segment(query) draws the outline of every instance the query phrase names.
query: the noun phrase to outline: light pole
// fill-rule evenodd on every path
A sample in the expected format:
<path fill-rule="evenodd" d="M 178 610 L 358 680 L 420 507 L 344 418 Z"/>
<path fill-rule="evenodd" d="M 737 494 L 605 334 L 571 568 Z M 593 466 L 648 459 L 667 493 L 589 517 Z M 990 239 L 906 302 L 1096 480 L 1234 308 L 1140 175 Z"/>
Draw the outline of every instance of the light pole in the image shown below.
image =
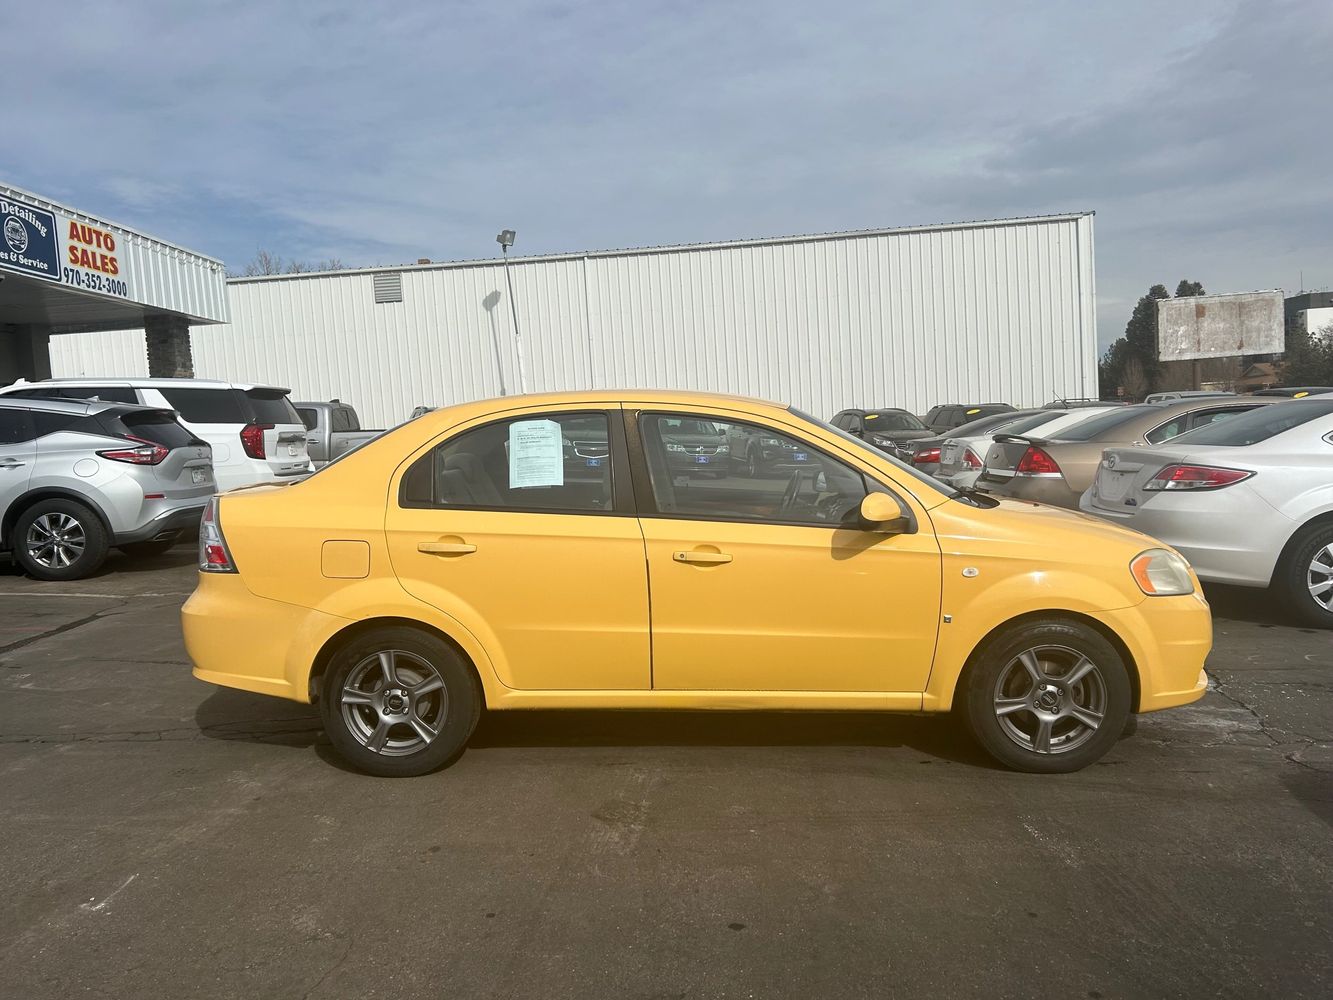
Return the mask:
<path fill-rule="evenodd" d="M 508 269 L 507 251 L 514 243 L 517 234 L 514 230 L 506 229 L 497 235 L 496 239 L 502 248 L 505 277 L 513 324 L 518 370 L 520 393 L 527 393 L 528 389 L 522 340 L 519 328 L 518 319 L 511 278 Z"/>

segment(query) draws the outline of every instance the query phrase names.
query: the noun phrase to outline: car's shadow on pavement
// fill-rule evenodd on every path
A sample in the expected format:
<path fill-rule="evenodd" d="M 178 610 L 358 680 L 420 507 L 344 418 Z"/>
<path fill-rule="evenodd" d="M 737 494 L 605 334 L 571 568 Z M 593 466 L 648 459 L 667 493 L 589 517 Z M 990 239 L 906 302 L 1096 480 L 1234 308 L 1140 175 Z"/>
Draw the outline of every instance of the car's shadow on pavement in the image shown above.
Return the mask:
<path fill-rule="evenodd" d="M 927 756 L 920 763 L 950 762 L 997 770 L 951 717 L 927 718 L 868 712 L 771 712 L 525 710 L 484 713 L 469 744 L 469 749 L 627 747 L 857 747 L 908 748 Z M 201 734 L 210 739 L 256 743 L 300 749 L 315 748 L 321 759 L 349 771 L 324 737 L 317 708 L 228 688 L 218 688 L 198 706 L 194 718 Z"/>
<path fill-rule="evenodd" d="M 1253 623 L 1266 627 L 1303 625 L 1281 604 L 1281 600 L 1263 589 L 1215 584 L 1206 584 L 1204 588 L 1204 595 L 1209 603 L 1214 619 L 1226 619 Z"/>

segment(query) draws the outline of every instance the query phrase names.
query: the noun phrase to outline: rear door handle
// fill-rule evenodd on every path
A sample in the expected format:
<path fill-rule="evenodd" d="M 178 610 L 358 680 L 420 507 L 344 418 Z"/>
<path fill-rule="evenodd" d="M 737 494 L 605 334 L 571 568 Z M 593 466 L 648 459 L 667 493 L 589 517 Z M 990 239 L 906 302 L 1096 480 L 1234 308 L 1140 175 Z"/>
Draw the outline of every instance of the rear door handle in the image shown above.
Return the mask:
<path fill-rule="evenodd" d="M 15 468 L 20 467 L 26 464 L 25 462 L 14 459 L 5 459 L 0 461 L 0 468 Z"/>
<path fill-rule="evenodd" d="M 468 554 L 476 551 L 476 545 L 462 542 L 420 542 L 418 546 L 418 552 L 435 555 L 455 555 Z"/>
<path fill-rule="evenodd" d="M 676 551 L 673 558 L 679 562 L 699 564 L 723 564 L 732 562 L 732 556 L 728 553 L 701 551 Z"/>

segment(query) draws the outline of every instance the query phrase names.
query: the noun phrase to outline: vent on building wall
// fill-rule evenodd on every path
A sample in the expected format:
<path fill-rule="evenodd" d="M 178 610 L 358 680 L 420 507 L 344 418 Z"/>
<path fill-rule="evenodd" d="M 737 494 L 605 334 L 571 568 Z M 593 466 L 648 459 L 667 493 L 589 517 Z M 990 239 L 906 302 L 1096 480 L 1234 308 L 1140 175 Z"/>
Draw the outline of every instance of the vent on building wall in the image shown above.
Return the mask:
<path fill-rule="evenodd" d="M 373 278 L 374 290 L 374 300 L 376 304 L 403 302 L 401 273 L 394 273 L 375 274 Z"/>

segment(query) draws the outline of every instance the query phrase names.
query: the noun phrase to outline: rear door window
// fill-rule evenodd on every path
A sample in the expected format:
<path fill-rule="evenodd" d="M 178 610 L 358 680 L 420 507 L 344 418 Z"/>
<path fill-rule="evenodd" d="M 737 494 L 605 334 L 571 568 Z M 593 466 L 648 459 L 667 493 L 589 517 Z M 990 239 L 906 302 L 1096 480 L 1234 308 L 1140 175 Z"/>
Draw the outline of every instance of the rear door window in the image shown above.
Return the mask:
<path fill-rule="evenodd" d="M 53 433 L 68 430 L 97 432 L 96 428 L 89 426 L 87 418 L 81 414 L 71 413 L 50 412 L 40 411 L 33 411 L 36 437 L 40 438 Z"/>
<path fill-rule="evenodd" d="M 237 390 L 221 388 L 175 387 L 165 388 L 159 390 L 171 406 L 180 413 L 182 419 L 190 423 L 205 424 L 244 424 L 250 421 L 243 407 L 241 393 Z"/>
<path fill-rule="evenodd" d="M 315 430 L 318 425 L 318 414 L 316 409 L 307 407 L 297 407 L 297 413 L 307 430 Z"/>

